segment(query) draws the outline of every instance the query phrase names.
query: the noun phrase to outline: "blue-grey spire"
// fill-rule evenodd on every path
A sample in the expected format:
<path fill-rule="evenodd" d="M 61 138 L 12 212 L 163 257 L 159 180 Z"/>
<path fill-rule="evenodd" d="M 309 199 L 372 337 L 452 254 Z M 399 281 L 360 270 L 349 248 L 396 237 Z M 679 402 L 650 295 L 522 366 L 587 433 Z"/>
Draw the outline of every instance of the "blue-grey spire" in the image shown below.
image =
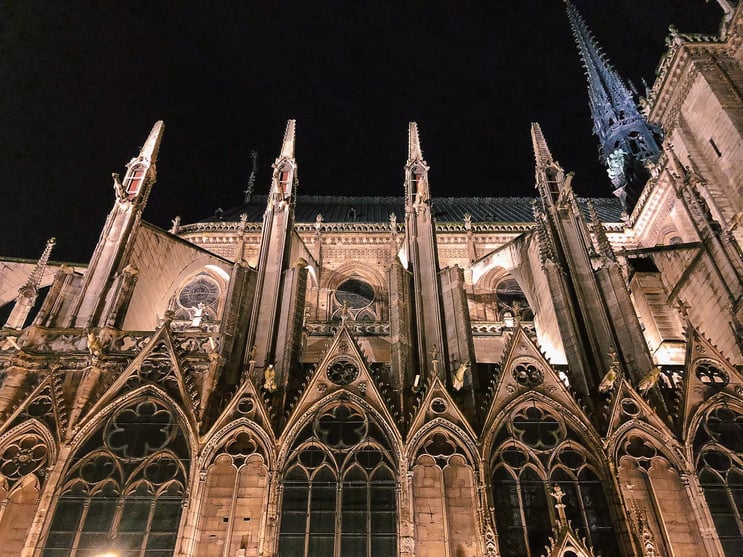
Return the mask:
<path fill-rule="evenodd" d="M 565 0 L 569 20 L 583 63 L 588 82 L 589 104 L 594 124 L 594 133 L 599 137 L 599 155 L 615 188 L 614 194 L 622 200 L 625 207 L 632 208 L 648 176 L 644 163 L 648 161 L 656 161 L 660 152 L 659 144 L 661 135 L 661 129 L 649 123 L 639 110 L 630 91 L 610 64 L 575 7 L 570 1 Z"/>

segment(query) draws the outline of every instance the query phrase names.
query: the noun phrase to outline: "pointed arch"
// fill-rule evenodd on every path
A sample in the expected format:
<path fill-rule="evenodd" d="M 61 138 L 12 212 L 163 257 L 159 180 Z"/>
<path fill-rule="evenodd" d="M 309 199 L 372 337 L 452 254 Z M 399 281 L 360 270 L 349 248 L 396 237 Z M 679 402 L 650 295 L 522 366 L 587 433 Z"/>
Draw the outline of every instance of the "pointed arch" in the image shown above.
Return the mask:
<path fill-rule="evenodd" d="M 341 391 L 341 395 L 329 397 L 315 405 L 287 433 L 286 448 L 280 456 L 281 511 L 277 555 L 282 556 L 334 554 L 367 556 L 395 554 L 397 550 L 397 493 L 396 486 L 397 452 L 393 449 L 394 438 L 385 431 L 385 422 L 377 412 L 349 393 Z"/>
<path fill-rule="evenodd" d="M 557 514 L 550 494 L 554 486 L 559 486 L 565 494 L 563 501 L 573 528 L 594 547 L 601 547 L 604 556 L 618 556 L 620 552 L 613 524 L 617 522 L 609 503 L 614 497 L 610 473 L 602 467 L 603 459 L 595 457 L 603 453 L 594 433 L 580 423 L 566 408 L 545 396 L 531 391 L 507 406 L 502 412 L 486 445 L 489 454 L 491 494 L 493 502 L 495 524 L 499 537 L 499 551 L 504 557 L 521 555 L 538 556 L 548 543 L 557 519 Z"/>
<path fill-rule="evenodd" d="M 726 555 L 733 556 L 739 551 L 740 543 L 743 538 L 743 509 L 740 504 L 743 499 L 743 404 L 722 392 L 700 407 L 691 422 L 690 434 L 687 440 L 687 449 L 691 454 L 693 464 L 722 547 Z"/>
<path fill-rule="evenodd" d="M 440 554 L 441 545 L 448 545 L 448 555 L 469 555 L 479 553 L 478 541 L 479 524 L 476 474 L 479 467 L 478 457 L 472 441 L 464 430 L 441 418 L 437 418 L 419 430 L 411 441 L 408 452 L 411 465 L 414 523 L 416 531 L 416 555 L 429 555 Z"/>
<path fill-rule="evenodd" d="M 269 449 L 271 445 L 267 435 L 256 424 L 245 418 L 241 418 L 225 427 L 214 435 L 202 452 L 200 468 L 205 484 L 198 518 L 199 522 L 196 555 L 209 554 L 209 548 L 215 545 L 222 547 L 225 555 L 236 555 L 243 549 L 246 555 L 258 555 L 261 551 L 261 533 L 264 529 L 269 492 L 268 477 L 274 459 Z"/>
<path fill-rule="evenodd" d="M 20 554 L 34 518 L 42 485 L 46 475 L 46 469 L 56 461 L 56 447 L 51 433 L 39 420 L 33 419 L 6 432 L 0 439 L 0 498 L 3 502 L 0 512 L 0 540 L 4 540 L 0 547 L 0 557 L 10 557 Z"/>
<path fill-rule="evenodd" d="M 89 549 L 123 551 L 130 555 L 146 556 L 152 550 L 175 551 L 187 487 L 192 477 L 193 435 L 185 415 L 164 392 L 151 384 L 134 390 L 103 408 L 100 414 L 85 423 L 72 442 L 71 456 L 58 484 L 55 508 L 45 533 L 42 546 L 45 557 L 86 555 Z"/>

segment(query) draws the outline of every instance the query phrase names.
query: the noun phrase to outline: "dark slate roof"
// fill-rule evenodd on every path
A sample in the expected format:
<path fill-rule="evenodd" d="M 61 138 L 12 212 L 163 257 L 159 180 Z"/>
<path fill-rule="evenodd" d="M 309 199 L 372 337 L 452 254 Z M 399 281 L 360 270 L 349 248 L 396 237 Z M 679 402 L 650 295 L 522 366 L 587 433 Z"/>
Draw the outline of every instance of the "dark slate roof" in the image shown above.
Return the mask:
<path fill-rule="evenodd" d="M 310 223 L 315 222 L 317 215 L 321 214 L 325 223 L 346 223 L 357 222 L 380 223 L 387 222 L 391 213 L 395 212 L 398 222 L 404 222 L 404 197 L 308 196 L 298 195 L 295 211 L 295 221 L 299 223 Z M 432 209 L 437 222 L 462 222 L 466 213 L 470 214 L 473 222 L 503 222 L 510 223 L 533 222 L 532 204 L 536 199 L 527 197 L 469 197 L 465 198 L 433 198 Z M 261 222 L 266 206 L 267 195 L 254 195 L 250 203 L 224 211 L 221 215 L 217 214 L 200 222 L 238 221 L 242 213 L 247 214 L 248 222 Z M 619 199 L 605 198 L 591 199 L 602 222 L 613 223 L 621 223 L 621 205 Z M 588 216 L 586 205 L 588 198 L 578 198 L 586 216 Z"/>

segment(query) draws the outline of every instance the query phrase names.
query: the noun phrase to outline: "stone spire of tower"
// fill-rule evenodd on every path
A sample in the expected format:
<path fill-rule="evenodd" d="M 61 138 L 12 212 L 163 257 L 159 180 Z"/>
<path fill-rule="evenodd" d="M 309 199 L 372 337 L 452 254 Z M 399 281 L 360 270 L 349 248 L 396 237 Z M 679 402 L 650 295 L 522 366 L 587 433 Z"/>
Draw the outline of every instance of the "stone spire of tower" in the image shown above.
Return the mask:
<path fill-rule="evenodd" d="M 6 322 L 5 327 L 16 329 L 21 329 L 24 325 L 29 313 L 36 301 L 40 284 L 52 250 L 57 240 L 53 237 L 47 241 L 44 251 L 41 256 L 25 284 L 19 290 L 15 305 Z"/>
<path fill-rule="evenodd" d="M 569 0 L 565 0 L 567 13 L 588 81 L 589 104 L 594 124 L 594 133 L 599 137 L 599 157 L 605 165 L 614 188 L 614 194 L 621 199 L 625 208 L 631 209 L 649 175 L 643 164 L 647 161 L 656 161 L 660 153 L 659 140 L 662 131 L 648 122 L 638 109 L 631 92 L 611 65 L 578 11 Z"/>

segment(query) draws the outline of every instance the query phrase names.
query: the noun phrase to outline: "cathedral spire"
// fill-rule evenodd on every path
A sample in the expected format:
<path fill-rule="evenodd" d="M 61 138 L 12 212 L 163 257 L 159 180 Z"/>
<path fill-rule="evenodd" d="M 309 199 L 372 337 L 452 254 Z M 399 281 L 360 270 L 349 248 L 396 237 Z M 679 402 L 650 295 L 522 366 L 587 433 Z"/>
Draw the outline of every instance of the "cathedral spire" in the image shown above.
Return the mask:
<path fill-rule="evenodd" d="M 47 242 L 44 250 L 34 269 L 26 282 L 19 290 L 15 305 L 8 318 L 5 327 L 16 329 L 22 329 L 24 325 L 29 313 L 36 301 L 44 272 L 52 250 L 57 240 L 52 237 Z"/>
<path fill-rule="evenodd" d="M 621 199 L 624 207 L 631 210 L 649 175 L 643 164 L 649 161 L 656 161 L 660 153 L 659 140 L 661 133 L 659 128 L 648 123 L 637 107 L 631 92 L 611 65 L 578 11 L 569 0 L 565 0 L 567 13 L 588 81 L 589 104 L 594 124 L 594 133 L 599 137 L 599 155 L 614 186 L 614 194 Z"/>

